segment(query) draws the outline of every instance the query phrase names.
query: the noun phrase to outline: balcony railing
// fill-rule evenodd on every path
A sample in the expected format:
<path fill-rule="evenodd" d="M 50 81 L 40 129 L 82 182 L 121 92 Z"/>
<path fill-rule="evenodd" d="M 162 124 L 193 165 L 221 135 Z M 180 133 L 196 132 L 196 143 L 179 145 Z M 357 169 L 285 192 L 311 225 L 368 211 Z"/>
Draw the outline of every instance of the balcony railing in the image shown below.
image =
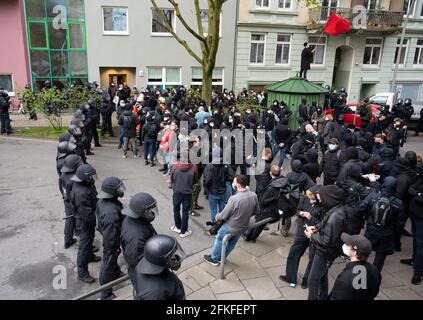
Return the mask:
<path fill-rule="evenodd" d="M 401 26 L 403 18 L 404 12 L 394 12 L 379 10 L 367 10 L 367 29 L 374 30 L 388 30 L 397 29 Z M 309 27 L 311 28 L 318 27 L 323 24 L 325 24 L 329 17 L 332 12 L 336 12 L 337 15 L 347 20 L 351 23 L 351 28 L 354 29 L 353 19 L 361 13 L 353 13 L 353 8 L 336 8 L 322 7 L 320 8 L 313 8 L 309 10 Z"/>

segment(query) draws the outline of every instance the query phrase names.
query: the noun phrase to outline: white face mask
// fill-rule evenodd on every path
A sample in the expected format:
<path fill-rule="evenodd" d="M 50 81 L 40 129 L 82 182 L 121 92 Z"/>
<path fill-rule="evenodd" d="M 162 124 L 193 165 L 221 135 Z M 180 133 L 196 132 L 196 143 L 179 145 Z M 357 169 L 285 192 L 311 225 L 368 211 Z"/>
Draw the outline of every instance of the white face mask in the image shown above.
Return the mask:
<path fill-rule="evenodd" d="M 327 121 L 329 121 L 329 118 L 327 117 L 324 119 Z"/>
<path fill-rule="evenodd" d="M 350 250 L 348 246 L 344 243 L 342 247 L 342 249 L 343 253 L 349 257 L 350 257 Z"/>
<path fill-rule="evenodd" d="M 338 145 L 333 144 L 329 144 L 328 147 L 330 151 L 332 151 L 336 150 L 337 146 Z"/>
<path fill-rule="evenodd" d="M 317 201 L 318 200 L 312 199 L 310 201 L 311 204 L 315 204 Z"/>

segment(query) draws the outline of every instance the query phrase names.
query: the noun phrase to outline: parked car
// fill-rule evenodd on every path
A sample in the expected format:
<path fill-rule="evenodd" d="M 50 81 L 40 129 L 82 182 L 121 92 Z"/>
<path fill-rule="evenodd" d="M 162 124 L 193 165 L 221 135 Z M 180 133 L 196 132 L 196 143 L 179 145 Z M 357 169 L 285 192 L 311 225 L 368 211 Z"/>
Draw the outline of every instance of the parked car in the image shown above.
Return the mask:
<path fill-rule="evenodd" d="M 356 128 L 360 128 L 361 126 L 361 119 L 359 114 L 357 113 L 356 115 L 356 108 L 360 104 L 356 103 L 354 104 L 347 104 L 345 107 L 343 117 L 343 123 L 346 125 L 351 124 L 355 124 Z M 371 104 L 372 112 L 372 119 L 370 120 L 375 120 L 377 117 L 379 110 L 382 106 L 375 104 Z M 327 109 L 329 110 L 325 110 L 326 114 L 333 114 L 334 110 L 335 109 Z"/>
<path fill-rule="evenodd" d="M 373 96 L 369 98 L 370 103 L 379 105 L 382 106 L 389 105 L 391 109 L 394 105 L 395 105 L 396 101 L 394 101 L 394 93 L 390 92 L 380 92 L 382 93 L 378 93 Z M 423 107 L 423 105 L 418 103 L 415 101 L 413 101 L 414 113 L 411 118 L 412 121 L 416 121 L 419 120 L 420 116 L 420 112 Z"/>

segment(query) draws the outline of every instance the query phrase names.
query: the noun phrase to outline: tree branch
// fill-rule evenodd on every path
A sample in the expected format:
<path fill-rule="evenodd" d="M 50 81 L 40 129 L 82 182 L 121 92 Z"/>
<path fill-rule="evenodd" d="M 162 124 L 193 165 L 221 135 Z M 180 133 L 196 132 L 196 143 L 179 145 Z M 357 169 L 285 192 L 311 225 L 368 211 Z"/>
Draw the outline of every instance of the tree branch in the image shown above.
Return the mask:
<path fill-rule="evenodd" d="M 201 35 L 196 32 L 191 28 L 183 17 L 181 13 L 179 8 L 179 4 L 174 0 L 168 0 L 173 6 L 175 10 L 175 14 L 186 29 L 189 32 L 196 38 L 200 41 L 203 42 L 207 41 L 206 40 L 203 33 L 201 33 Z M 201 23 L 201 18 L 200 21 Z"/>
<path fill-rule="evenodd" d="M 200 36 L 203 37 L 204 41 L 203 43 L 202 41 L 202 45 L 204 45 L 204 48 L 202 48 L 206 53 L 209 52 L 209 48 L 206 37 L 204 37 L 204 31 L 201 19 L 201 12 L 200 7 L 199 0 L 194 0 L 195 12 L 196 12 L 197 24 Z"/>
<path fill-rule="evenodd" d="M 163 12 L 158 6 L 155 0 L 151 0 L 151 2 L 156 12 L 163 21 L 168 32 L 172 34 L 176 41 L 178 41 L 187 51 L 198 63 L 202 65 L 203 64 L 203 60 L 191 49 L 187 42 L 178 36 L 173 29 Z"/>

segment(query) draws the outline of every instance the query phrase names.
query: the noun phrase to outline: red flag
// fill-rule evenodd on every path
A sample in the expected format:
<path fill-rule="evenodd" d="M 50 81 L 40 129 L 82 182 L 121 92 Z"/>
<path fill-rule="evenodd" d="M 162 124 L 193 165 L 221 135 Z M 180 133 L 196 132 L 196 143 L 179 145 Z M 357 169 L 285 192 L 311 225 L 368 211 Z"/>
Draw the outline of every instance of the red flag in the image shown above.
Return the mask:
<path fill-rule="evenodd" d="M 346 20 L 340 17 L 334 12 L 330 15 L 330 16 L 323 30 L 323 32 L 333 36 L 338 36 L 339 34 L 346 33 L 350 31 L 350 23 Z"/>

